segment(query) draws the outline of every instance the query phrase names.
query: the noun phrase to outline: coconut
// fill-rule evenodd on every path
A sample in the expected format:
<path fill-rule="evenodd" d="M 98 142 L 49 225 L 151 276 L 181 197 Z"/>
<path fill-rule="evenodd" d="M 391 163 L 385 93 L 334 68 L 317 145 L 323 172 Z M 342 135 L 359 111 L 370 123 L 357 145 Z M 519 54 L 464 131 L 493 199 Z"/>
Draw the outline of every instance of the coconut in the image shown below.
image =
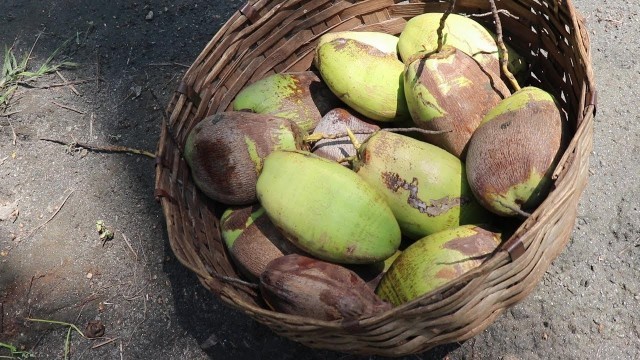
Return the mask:
<path fill-rule="evenodd" d="M 301 251 L 288 241 L 273 224 L 266 215 L 264 208 L 257 204 L 252 206 L 242 207 L 233 207 L 226 210 L 221 217 L 220 221 L 221 235 L 237 266 L 244 275 L 253 280 L 257 280 L 265 269 L 268 263 L 277 258 L 292 253 L 301 253 Z"/>
<path fill-rule="evenodd" d="M 363 143 L 371 134 L 381 128 L 366 119 L 345 108 L 335 108 L 328 112 L 320 121 L 311 136 L 335 135 L 344 134 L 344 136 L 339 136 L 332 138 L 327 138 L 321 139 L 314 144 L 310 151 L 317 155 L 332 160 L 338 161 L 356 155 L 356 148 L 352 142 L 346 134 L 346 128 L 350 129 L 355 135 L 356 139 Z"/>
<path fill-rule="evenodd" d="M 473 56 L 484 69 L 499 72 L 499 52 L 495 35 L 473 19 L 457 14 L 448 14 L 443 31 L 444 44 L 456 47 L 468 55 Z M 399 36 L 398 45 L 398 51 L 402 60 L 407 64 L 412 56 L 421 51 L 436 51 L 438 44 L 438 31 L 443 13 L 424 13 L 410 19 Z M 515 74 L 523 73 L 527 66 L 526 62 L 516 51 L 507 44 L 510 71 Z"/>
<path fill-rule="evenodd" d="M 342 103 L 318 77 L 314 72 L 310 71 L 299 72 L 281 73 L 269 75 L 243 88 L 236 96 L 233 103 L 233 109 L 239 111 L 246 111 L 286 118 L 295 122 L 304 130 L 310 132 L 327 112 Z"/>
<path fill-rule="evenodd" d="M 336 320 L 351 321 L 385 311 L 391 308 L 390 304 L 381 300 L 356 273 L 339 265 L 295 254 L 290 254 L 271 261 L 260 277 L 260 293 L 269 307 L 276 311 L 323 320 Z"/>
<path fill-rule="evenodd" d="M 493 253 L 501 241 L 500 233 L 495 233 L 474 225 L 465 225 L 432 234 L 421 239 L 412 244 L 403 251 L 391 265 L 389 269 L 383 276 L 376 290 L 376 294 L 381 298 L 397 306 L 417 298 L 451 282 L 473 269 L 481 265 L 486 258 Z"/>
<path fill-rule="evenodd" d="M 455 47 L 444 46 L 440 52 L 420 54 L 408 65 L 404 75 L 405 94 L 412 119 L 417 126 L 427 130 L 450 131 L 442 134 L 423 134 L 423 139 L 446 150 L 459 158 L 464 159 L 468 141 L 486 113 L 501 100 L 510 94 L 509 90 L 498 74 L 484 69 L 470 56 Z"/>
<path fill-rule="evenodd" d="M 257 178 L 262 166 L 264 158 L 275 149 L 302 149 L 306 147 L 302 139 L 307 135 L 300 127 L 290 120 L 273 116 L 243 112 L 222 112 L 203 119 L 189 132 L 184 149 L 184 156 L 190 168 L 194 182 L 203 193 L 212 199 L 230 205 L 247 205 L 257 202 L 256 191 Z"/>
<path fill-rule="evenodd" d="M 560 109 L 555 100 L 549 93 L 534 87 L 525 87 L 502 101 L 485 116 L 482 123 L 473 135 L 469 144 L 466 162 L 467 177 L 472 191 L 481 204 L 494 213 L 505 216 L 513 216 L 534 210 L 546 197 L 551 185 L 551 175 L 561 155 L 564 141 L 563 123 Z"/>

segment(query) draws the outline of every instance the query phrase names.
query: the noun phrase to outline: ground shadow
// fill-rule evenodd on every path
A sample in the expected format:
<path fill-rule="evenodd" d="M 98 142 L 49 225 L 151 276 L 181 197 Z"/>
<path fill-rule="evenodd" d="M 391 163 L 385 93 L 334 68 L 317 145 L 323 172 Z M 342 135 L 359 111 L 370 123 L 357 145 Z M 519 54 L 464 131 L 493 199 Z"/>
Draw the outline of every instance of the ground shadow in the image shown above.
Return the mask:
<path fill-rule="evenodd" d="M 33 103 L 35 116 L 43 116 L 52 132 L 66 140 L 76 137 L 81 142 L 99 142 L 104 145 L 133 147 L 153 151 L 156 147 L 162 119 L 161 111 L 167 104 L 183 73 L 226 19 L 241 6 L 242 1 L 221 2 L 178 0 L 155 0 L 142 3 L 119 0 L 97 0 L 80 4 L 66 0 L 52 1 L 45 4 L 34 1 L 6 0 L 0 6 L 1 42 L 21 53 L 27 53 L 37 38 L 38 42 L 33 51 L 34 64 L 40 63 L 63 42 L 70 39 L 70 46 L 66 53 L 79 67 L 65 74 L 73 74 L 73 79 L 94 79 L 88 83 L 76 84 L 82 95 L 72 107 L 92 110 L 78 116 L 83 123 L 78 125 L 69 120 L 45 118 L 56 109 L 48 98 L 46 104 Z M 166 304 L 161 296 L 155 299 L 153 313 L 132 300 L 121 301 L 122 294 L 110 294 L 128 307 L 123 313 L 131 312 L 120 327 L 121 335 L 136 339 L 127 355 L 140 358 L 154 354 L 165 354 L 165 349 L 172 348 L 195 343 L 211 358 L 249 359 L 360 359 L 353 356 L 322 350 L 313 350 L 274 334 L 271 330 L 223 304 L 201 285 L 193 274 L 178 262 L 169 247 L 161 207 L 155 202 L 153 161 L 130 155 L 115 155 L 109 158 L 90 155 L 91 163 L 82 168 L 68 157 L 61 146 L 53 158 L 63 158 L 74 170 L 101 174 L 91 180 L 88 209 L 99 208 L 102 213 L 119 216 L 119 226 L 138 235 L 139 243 L 130 232 L 133 247 L 142 260 L 150 290 L 169 295 Z M 124 263 L 129 251 L 124 247 L 103 255 L 114 257 L 106 263 L 114 267 L 113 272 L 131 272 Z M 115 323 L 108 310 L 99 315 L 97 298 L 83 305 L 82 321 L 93 316 Z M 423 359 L 441 359 L 458 346 L 451 344 L 417 356 Z M 90 353 L 95 358 L 113 358 L 118 349 L 113 346 L 104 346 Z M 30 147 L 44 151 L 37 138 L 38 131 L 30 130 L 32 134 L 23 139 Z M 31 127 L 39 119 L 17 119 L 18 126 Z M 43 308 L 39 315 L 61 315 L 56 308 Z M 38 345 L 43 334 L 34 330 L 33 345 Z M 73 322 L 79 305 L 67 314 Z M 168 283 L 150 281 L 156 277 L 167 278 Z M 82 218 L 77 226 L 94 225 Z M 101 135 L 95 138 L 88 135 L 90 120 L 92 133 Z M 15 269 L 4 267 L 2 271 L 14 273 Z M 69 254 L 78 258 L 85 254 Z M 62 186 L 62 182 L 49 185 Z M 3 275 L 0 279 L 13 279 Z M 74 235 L 76 229 L 68 229 Z"/>

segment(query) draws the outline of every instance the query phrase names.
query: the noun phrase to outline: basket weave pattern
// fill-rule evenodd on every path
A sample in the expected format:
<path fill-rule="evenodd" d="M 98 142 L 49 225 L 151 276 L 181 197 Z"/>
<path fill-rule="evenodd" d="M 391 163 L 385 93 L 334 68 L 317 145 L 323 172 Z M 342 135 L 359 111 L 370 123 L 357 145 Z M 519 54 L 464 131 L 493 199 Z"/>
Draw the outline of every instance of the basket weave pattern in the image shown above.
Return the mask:
<path fill-rule="evenodd" d="M 497 1 L 501 19 L 505 40 L 532 64 L 532 76 L 528 82 L 550 92 L 559 100 L 566 114 L 571 132 L 571 141 L 554 174 L 554 188 L 547 198 L 495 255 L 478 268 L 454 282 L 411 302 L 374 316 L 347 323 L 338 321 L 330 322 L 272 312 L 266 307 L 255 289 L 233 280 L 239 278 L 220 237 L 218 221 L 222 208 L 196 189 L 181 151 L 189 130 L 207 115 L 228 110 L 235 96 L 243 87 L 272 73 L 308 70 L 311 66 L 315 42 L 323 33 L 345 30 L 379 31 L 399 35 L 408 19 L 425 12 L 444 12 L 449 2 L 374 0 L 357 1 L 301 0 L 277 1 L 259 0 L 250 2 L 233 15 L 206 46 L 187 72 L 169 104 L 157 151 L 156 196 L 163 209 L 171 248 L 181 263 L 197 274 L 202 284 L 226 303 L 268 326 L 277 333 L 308 346 L 352 353 L 397 356 L 421 352 L 438 345 L 471 338 L 487 327 L 506 309 L 526 297 L 535 287 L 551 263 L 566 246 L 575 223 L 578 201 L 588 179 L 588 160 L 592 145 L 593 119 L 595 112 L 595 90 L 591 65 L 589 39 L 582 20 L 569 0 L 519 0 Z M 454 12 L 469 15 L 495 32 L 488 0 L 458 0 Z"/>

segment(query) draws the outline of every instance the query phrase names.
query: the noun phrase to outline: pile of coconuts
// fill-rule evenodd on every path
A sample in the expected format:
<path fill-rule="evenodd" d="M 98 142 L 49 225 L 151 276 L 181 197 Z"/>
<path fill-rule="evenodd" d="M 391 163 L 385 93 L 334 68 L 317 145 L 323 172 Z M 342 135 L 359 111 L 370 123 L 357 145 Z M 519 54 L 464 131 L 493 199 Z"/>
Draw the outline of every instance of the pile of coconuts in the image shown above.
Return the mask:
<path fill-rule="evenodd" d="M 426 13 L 410 19 L 399 36 L 373 32 L 329 32 L 318 39 L 312 68 L 303 72 L 272 74 L 246 86 L 234 99 L 233 109 L 204 118 L 190 131 L 183 151 L 195 184 L 207 196 L 226 207 L 220 219 L 221 236 L 243 280 L 259 287 L 264 304 L 275 311 L 325 320 L 347 320 L 372 315 L 410 301 L 443 286 L 483 263 L 533 209 L 543 201 L 551 187 L 551 175 L 563 150 L 565 134 L 561 109 L 553 96 L 539 88 L 519 85 L 511 81 L 528 71 L 526 61 L 483 26 L 468 17 L 450 13 Z"/>

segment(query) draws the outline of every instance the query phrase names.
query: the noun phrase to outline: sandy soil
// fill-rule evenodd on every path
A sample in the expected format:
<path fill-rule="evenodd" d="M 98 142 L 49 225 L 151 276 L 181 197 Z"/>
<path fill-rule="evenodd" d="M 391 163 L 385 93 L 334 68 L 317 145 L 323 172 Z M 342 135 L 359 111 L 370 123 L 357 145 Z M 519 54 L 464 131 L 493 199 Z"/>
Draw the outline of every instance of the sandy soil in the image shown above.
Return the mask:
<path fill-rule="evenodd" d="M 195 276 L 178 263 L 169 248 L 161 209 L 153 198 L 154 160 L 139 155 L 76 151 L 65 146 L 39 139 L 48 138 L 112 146 L 129 146 L 154 152 L 159 133 L 161 114 L 184 71 L 230 14 L 242 5 L 242 1 L 158 0 L 132 1 L 126 0 L 54 1 L 6 0 L 0 2 L 0 46 L 12 46 L 20 57 L 34 45 L 30 67 L 36 67 L 67 39 L 72 39 L 62 54 L 79 65 L 59 72 L 69 81 L 86 81 L 71 87 L 51 85 L 63 82 L 57 74 L 48 75 L 19 88 L 8 117 L 0 117 L 0 215 L 7 214 L 0 225 L 0 343 L 12 344 L 40 359 L 63 359 L 67 326 L 37 323 L 25 318 L 56 320 L 76 324 L 82 329 L 93 319 L 105 324 L 104 337 L 88 341 L 72 331 L 69 350 L 73 359 L 358 359 L 349 355 L 312 350 L 272 334 L 269 329 L 221 304 L 199 284 Z M 593 64 L 600 95 L 589 181 L 579 208 L 579 218 L 568 247 L 553 264 L 533 294 L 501 316 L 492 326 L 472 340 L 439 348 L 406 359 L 640 359 L 640 324 L 636 317 L 639 312 L 640 198 L 639 92 L 640 72 L 637 56 L 639 2 L 576 0 L 575 5 L 586 18 L 592 39 Z M 105 242 L 95 229 L 98 219 L 116 236 Z M 9 351 L 0 347 L 0 355 L 9 356 Z"/>

